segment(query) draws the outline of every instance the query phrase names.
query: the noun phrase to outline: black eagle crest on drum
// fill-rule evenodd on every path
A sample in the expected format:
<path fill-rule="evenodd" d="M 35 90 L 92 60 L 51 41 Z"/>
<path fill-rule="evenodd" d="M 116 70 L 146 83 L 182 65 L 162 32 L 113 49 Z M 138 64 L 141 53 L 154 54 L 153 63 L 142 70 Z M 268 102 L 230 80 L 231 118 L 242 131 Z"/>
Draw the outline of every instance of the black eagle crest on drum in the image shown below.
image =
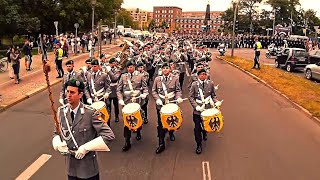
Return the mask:
<path fill-rule="evenodd" d="M 173 128 L 177 126 L 179 121 L 179 118 L 176 116 L 170 116 L 168 117 L 167 117 L 166 121 L 169 126 Z"/>
<path fill-rule="evenodd" d="M 217 131 L 220 127 L 220 121 L 219 117 L 213 117 L 215 118 L 211 118 L 209 124 L 210 128 L 214 131 Z"/>
<path fill-rule="evenodd" d="M 128 116 L 127 115 L 126 120 L 128 123 L 130 127 L 136 127 L 138 123 L 138 119 L 136 117 L 132 116 Z"/>

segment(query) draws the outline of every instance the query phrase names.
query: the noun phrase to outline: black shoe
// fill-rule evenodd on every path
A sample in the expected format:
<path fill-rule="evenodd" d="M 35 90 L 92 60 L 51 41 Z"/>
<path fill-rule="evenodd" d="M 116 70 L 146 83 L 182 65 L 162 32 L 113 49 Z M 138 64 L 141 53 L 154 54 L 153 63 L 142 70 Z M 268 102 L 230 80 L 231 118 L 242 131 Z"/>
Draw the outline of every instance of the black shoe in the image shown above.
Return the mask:
<path fill-rule="evenodd" d="M 140 141 L 142 138 L 140 133 L 137 133 L 136 138 L 137 141 Z"/>
<path fill-rule="evenodd" d="M 174 134 L 170 134 L 170 141 L 175 141 L 175 135 Z"/>
<path fill-rule="evenodd" d="M 119 122 L 119 118 L 117 116 L 115 119 L 115 122 Z"/>
<path fill-rule="evenodd" d="M 196 154 L 201 154 L 202 152 L 202 146 L 201 145 L 197 145 L 196 152 Z"/>
<path fill-rule="evenodd" d="M 125 152 L 128 151 L 131 147 L 131 143 L 126 142 L 123 148 L 121 149 Z"/>
<path fill-rule="evenodd" d="M 60 74 L 59 76 L 55 77 L 57 78 L 61 78 Z"/>
<path fill-rule="evenodd" d="M 162 153 L 165 149 L 165 145 L 164 144 L 160 144 L 156 150 L 156 154 L 158 154 Z"/>
<path fill-rule="evenodd" d="M 148 119 L 144 119 L 144 123 L 143 121 L 144 124 L 148 124 Z"/>
<path fill-rule="evenodd" d="M 207 141 L 208 137 L 207 139 L 207 133 L 205 132 L 202 133 L 203 137 L 203 140 L 206 141 Z"/>

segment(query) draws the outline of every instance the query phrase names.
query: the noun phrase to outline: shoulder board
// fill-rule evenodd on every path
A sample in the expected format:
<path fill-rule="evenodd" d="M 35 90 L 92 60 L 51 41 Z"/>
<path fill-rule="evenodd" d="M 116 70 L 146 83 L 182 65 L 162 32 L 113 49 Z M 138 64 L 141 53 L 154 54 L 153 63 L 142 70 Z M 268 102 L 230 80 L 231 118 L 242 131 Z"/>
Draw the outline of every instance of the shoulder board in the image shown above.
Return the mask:
<path fill-rule="evenodd" d="M 61 106 L 59 106 L 58 109 L 63 109 L 67 107 L 67 104 Z"/>
<path fill-rule="evenodd" d="M 84 105 L 84 108 L 91 110 L 95 110 L 95 109 L 88 105 Z"/>

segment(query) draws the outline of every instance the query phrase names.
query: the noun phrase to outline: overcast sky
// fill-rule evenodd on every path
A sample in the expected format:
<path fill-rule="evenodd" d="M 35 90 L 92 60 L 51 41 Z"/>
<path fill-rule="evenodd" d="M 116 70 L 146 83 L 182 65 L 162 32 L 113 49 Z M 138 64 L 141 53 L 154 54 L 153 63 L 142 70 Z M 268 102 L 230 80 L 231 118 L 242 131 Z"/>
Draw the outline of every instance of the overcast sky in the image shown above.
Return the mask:
<path fill-rule="evenodd" d="M 122 7 L 127 8 L 139 8 L 152 12 L 153 10 L 153 6 L 177 6 L 183 9 L 183 11 L 205 11 L 208 0 L 124 0 L 124 5 L 123 3 Z M 231 0 L 210 0 L 211 10 L 212 11 L 224 11 L 230 6 Z M 320 0 L 300 0 L 301 5 L 305 10 L 308 9 L 312 9 L 316 11 L 317 11 L 317 16 L 320 17 Z"/>

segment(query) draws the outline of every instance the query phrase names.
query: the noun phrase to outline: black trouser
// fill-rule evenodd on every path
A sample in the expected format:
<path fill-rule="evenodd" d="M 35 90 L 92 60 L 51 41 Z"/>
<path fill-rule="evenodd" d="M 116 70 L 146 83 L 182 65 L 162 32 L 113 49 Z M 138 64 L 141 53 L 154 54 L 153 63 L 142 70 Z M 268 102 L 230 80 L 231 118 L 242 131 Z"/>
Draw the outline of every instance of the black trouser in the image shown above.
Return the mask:
<path fill-rule="evenodd" d="M 195 140 L 197 144 L 201 144 L 202 140 L 202 133 L 205 134 L 206 134 L 206 132 L 203 128 L 203 122 L 200 115 L 196 114 L 193 114 L 193 119 L 195 127 L 194 130 L 194 134 Z"/>
<path fill-rule="evenodd" d="M 29 59 L 29 65 L 28 69 L 31 69 L 32 59 L 32 55 L 28 55 L 29 57 L 28 61 Z"/>
<path fill-rule="evenodd" d="M 92 177 L 83 179 L 84 178 L 79 178 L 71 176 L 68 175 L 68 180 L 99 180 L 100 178 L 99 179 L 99 174 L 96 175 Z"/>
<path fill-rule="evenodd" d="M 141 108 L 143 112 L 142 113 L 143 115 L 142 116 L 144 120 L 149 119 L 147 118 L 148 116 L 148 101 L 147 99 L 146 103 L 141 106 Z"/>
<path fill-rule="evenodd" d="M 260 51 L 255 51 L 254 64 L 253 68 L 255 68 L 257 64 L 258 68 L 260 68 L 259 55 L 260 57 Z"/>
<path fill-rule="evenodd" d="M 62 60 L 57 60 L 55 61 L 56 65 L 56 69 L 58 74 L 58 76 L 63 77 L 64 73 L 64 71 L 62 67 Z"/>
<path fill-rule="evenodd" d="M 117 117 L 118 119 L 119 113 L 119 109 L 118 98 L 116 97 L 111 98 L 107 99 L 109 100 L 107 104 L 107 108 L 110 115 L 109 117 L 109 121 L 110 121 L 112 112 L 111 113 L 112 108 L 111 105 L 112 107 L 111 103 L 113 102 L 114 107 L 115 111 L 114 109 L 115 113 L 115 117 Z"/>
<path fill-rule="evenodd" d="M 124 136 L 127 143 L 130 143 L 131 134 L 131 130 L 128 130 L 130 129 L 126 126 L 124 126 Z M 137 132 L 137 136 L 139 134 L 140 136 L 141 134 L 140 135 L 141 132 L 142 126 L 139 128 L 138 128 L 136 132 Z"/>
<path fill-rule="evenodd" d="M 159 141 L 159 145 L 161 144 L 165 145 L 165 141 L 164 140 L 165 136 L 168 131 L 167 129 L 164 129 L 161 121 L 160 109 L 157 109 L 157 115 L 158 123 L 157 130 Z M 169 135 L 173 135 L 174 133 L 174 131 L 169 131 Z"/>
<path fill-rule="evenodd" d="M 181 89 L 182 89 L 184 80 L 185 72 L 180 72 L 179 79 L 179 81 Z"/>

